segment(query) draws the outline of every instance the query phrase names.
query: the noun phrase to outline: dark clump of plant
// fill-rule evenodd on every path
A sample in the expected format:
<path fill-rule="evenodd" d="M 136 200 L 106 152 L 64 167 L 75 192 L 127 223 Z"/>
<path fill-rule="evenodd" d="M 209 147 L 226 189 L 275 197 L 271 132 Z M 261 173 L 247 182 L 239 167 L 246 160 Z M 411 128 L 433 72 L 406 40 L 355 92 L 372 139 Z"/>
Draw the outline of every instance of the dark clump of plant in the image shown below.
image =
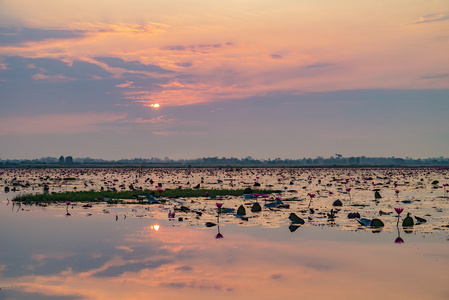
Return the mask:
<path fill-rule="evenodd" d="M 244 194 L 245 190 L 241 189 L 234 190 L 222 189 L 167 189 L 157 193 L 153 190 L 149 190 L 113 191 L 89 191 L 69 192 L 45 194 L 35 194 L 21 195 L 14 198 L 13 201 L 25 203 L 56 203 L 69 201 L 74 202 L 102 202 L 107 200 L 110 203 L 115 203 L 122 202 L 118 199 L 133 199 L 137 202 L 143 202 L 143 199 L 147 198 L 148 199 L 158 197 L 174 198 L 185 197 L 207 197 L 214 198 L 218 196 L 240 196 Z M 255 190 L 252 192 L 263 194 L 270 194 L 279 191 L 269 190 Z"/>

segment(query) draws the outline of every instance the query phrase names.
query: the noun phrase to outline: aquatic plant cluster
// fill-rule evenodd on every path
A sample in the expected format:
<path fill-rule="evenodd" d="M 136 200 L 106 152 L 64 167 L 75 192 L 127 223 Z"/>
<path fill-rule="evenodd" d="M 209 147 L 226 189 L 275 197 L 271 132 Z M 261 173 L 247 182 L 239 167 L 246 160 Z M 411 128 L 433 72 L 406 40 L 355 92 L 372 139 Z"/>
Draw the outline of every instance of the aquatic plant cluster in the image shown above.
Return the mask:
<path fill-rule="evenodd" d="M 24 210 L 33 205 L 65 205 L 67 216 L 78 212 L 85 213 L 84 209 L 91 209 L 90 215 L 121 208 L 115 215 L 118 221 L 120 213 L 125 218 L 168 218 L 179 226 L 212 226 L 233 223 L 271 227 L 287 226 L 292 232 L 303 226 L 329 226 L 344 230 L 399 231 L 400 226 L 405 233 L 417 232 L 430 233 L 437 231 L 449 231 L 449 218 L 447 213 L 449 209 L 448 168 L 258 168 L 236 169 L 203 168 L 127 169 L 72 169 L 4 169 L 0 171 L 1 188 L 6 192 L 16 191 L 13 201 Z M 122 210 L 125 205 L 133 205 L 129 210 Z"/>

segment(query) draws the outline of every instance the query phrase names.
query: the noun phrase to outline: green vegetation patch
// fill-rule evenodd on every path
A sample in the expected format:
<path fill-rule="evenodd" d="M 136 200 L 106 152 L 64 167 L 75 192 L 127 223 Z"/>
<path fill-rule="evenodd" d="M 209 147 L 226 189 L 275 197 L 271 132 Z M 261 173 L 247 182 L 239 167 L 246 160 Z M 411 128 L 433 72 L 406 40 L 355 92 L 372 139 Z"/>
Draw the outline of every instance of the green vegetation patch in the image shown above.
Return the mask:
<path fill-rule="evenodd" d="M 14 198 L 13 201 L 25 203 L 54 203 L 70 201 L 71 202 L 101 202 L 106 200 L 104 199 L 111 199 L 110 201 L 116 202 L 120 199 L 134 199 L 139 202 L 146 198 L 149 199 L 160 197 L 174 198 L 185 197 L 207 197 L 214 198 L 218 196 L 241 196 L 245 193 L 243 189 L 234 190 L 222 189 L 218 190 L 212 189 L 166 189 L 161 192 L 150 190 L 120 191 L 116 192 L 112 191 L 89 191 L 69 192 L 45 194 L 35 194 L 21 195 Z M 270 190 L 253 190 L 254 193 L 265 194 L 270 194 L 280 191 Z"/>

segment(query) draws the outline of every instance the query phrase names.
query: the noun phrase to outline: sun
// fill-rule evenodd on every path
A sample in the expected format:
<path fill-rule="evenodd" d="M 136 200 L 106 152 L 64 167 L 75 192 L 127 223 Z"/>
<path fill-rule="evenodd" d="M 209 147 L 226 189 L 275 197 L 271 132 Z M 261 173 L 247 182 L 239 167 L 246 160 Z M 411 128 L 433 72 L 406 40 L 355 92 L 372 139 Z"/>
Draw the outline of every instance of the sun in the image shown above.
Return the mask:
<path fill-rule="evenodd" d="M 153 104 L 150 105 L 150 106 L 155 108 L 159 108 L 161 106 L 157 103 Z"/>

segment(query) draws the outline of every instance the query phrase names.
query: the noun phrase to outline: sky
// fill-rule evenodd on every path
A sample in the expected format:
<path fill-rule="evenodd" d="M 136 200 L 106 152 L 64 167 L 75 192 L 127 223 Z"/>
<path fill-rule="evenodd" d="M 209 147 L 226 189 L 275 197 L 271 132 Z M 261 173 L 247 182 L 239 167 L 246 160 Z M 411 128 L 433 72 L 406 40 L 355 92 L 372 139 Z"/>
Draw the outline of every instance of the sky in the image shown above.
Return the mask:
<path fill-rule="evenodd" d="M 233 0 L 221 2 L 200 0 L 110 0 L 106 1 L 0 0 L 0 159 L 28 159 L 65 156 L 111 159 L 165 157 L 175 159 L 207 157 L 251 157 L 259 159 L 278 158 L 329 157 L 338 153 L 344 156 L 372 156 L 424 158 L 449 155 L 449 2 L 445 0 L 426 1 L 410 0 L 385 1 L 325 0 Z"/>

